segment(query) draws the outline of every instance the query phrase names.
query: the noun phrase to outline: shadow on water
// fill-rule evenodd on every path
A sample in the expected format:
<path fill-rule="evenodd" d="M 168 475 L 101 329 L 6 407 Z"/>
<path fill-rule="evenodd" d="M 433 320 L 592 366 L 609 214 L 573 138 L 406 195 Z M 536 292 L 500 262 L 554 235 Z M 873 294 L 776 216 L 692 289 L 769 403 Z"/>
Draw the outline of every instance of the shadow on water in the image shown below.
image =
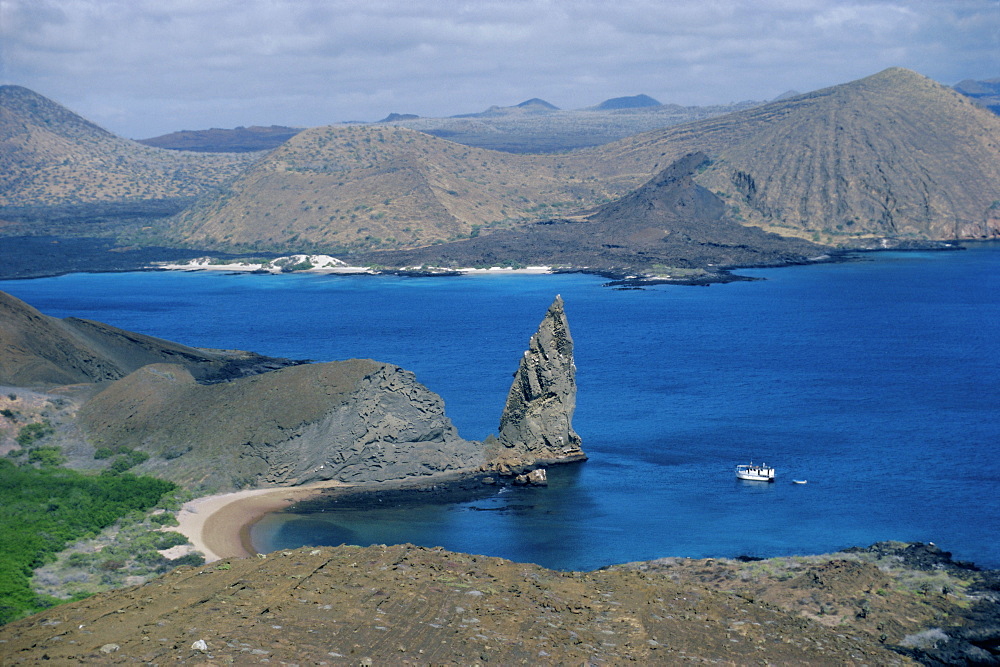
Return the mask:
<path fill-rule="evenodd" d="M 251 529 L 251 541 L 257 551 L 266 552 L 301 546 L 369 545 L 384 543 L 410 543 L 427 547 L 437 546 L 527 561 L 559 563 L 586 549 L 586 531 L 580 520 L 580 507 L 594 506 L 590 490 L 580 482 L 585 463 L 552 467 L 548 471 L 548 487 L 512 486 L 509 479 L 500 484 L 484 484 L 481 476 L 420 488 L 367 490 L 363 491 L 335 490 L 266 516 Z"/>

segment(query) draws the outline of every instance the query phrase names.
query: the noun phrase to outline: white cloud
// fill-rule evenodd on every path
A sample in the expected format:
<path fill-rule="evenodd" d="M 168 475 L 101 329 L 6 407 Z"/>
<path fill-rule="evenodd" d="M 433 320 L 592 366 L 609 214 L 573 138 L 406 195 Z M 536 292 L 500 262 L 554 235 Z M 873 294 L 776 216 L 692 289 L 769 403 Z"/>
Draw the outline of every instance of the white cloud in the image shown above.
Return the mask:
<path fill-rule="evenodd" d="M 995 0 L 838 1 L 832 0 L 621 0 L 615 3 L 593 0 L 405 0 L 4 0 L 0 5 L 0 58 L 3 82 L 25 85 L 126 136 L 149 136 L 177 129 L 275 123 L 313 126 L 350 119 L 376 119 L 392 111 L 444 115 L 480 110 L 492 104 L 513 104 L 537 95 L 566 108 L 587 106 L 612 96 L 647 93 L 665 102 L 700 104 L 771 97 L 790 88 L 809 90 L 858 78 L 890 66 L 905 66 L 944 82 L 1000 76 L 1000 4 Z"/>

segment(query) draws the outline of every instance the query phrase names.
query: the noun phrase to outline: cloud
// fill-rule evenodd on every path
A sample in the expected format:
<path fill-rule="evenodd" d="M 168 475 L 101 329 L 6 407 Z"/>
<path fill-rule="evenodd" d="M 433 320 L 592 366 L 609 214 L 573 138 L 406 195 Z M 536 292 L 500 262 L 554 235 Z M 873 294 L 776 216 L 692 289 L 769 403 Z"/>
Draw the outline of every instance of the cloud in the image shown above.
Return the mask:
<path fill-rule="evenodd" d="M 788 89 L 809 90 L 863 77 L 889 66 L 905 66 L 944 82 L 1000 76 L 1000 4 L 995 0 L 840 1 L 826 0 L 706 0 L 671 2 L 644 0 L 511 0 L 4 0 L 0 5 L 2 81 L 27 86 L 126 136 L 142 137 L 184 128 L 262 124 L 317 125 L 352 119 L 374 120 L 392 111 L 445 116 L 540 96 L 564 108 L 586 107 L 612 96 L 646 93 L 668 103 L 705 104 L 772 97 Z"/>

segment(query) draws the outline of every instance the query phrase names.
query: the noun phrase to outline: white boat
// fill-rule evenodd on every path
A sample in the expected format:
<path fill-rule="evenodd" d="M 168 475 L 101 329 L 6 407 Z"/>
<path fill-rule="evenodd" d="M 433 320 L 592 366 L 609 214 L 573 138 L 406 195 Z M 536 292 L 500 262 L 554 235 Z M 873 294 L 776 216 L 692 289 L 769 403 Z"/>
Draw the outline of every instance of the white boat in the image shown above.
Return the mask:
<path fill-rule="evenodd" d="M 775 481 L 775 473 L 773 467 L 769 467 L 765 464 L 756 465 L 751 462 L 750 464 L 741 464 L 736 467 L 736 477 L 743 480 L 771 482 Z"/>
<path fill-rule="evenodd" d="M 793 480 L 793 483 L 796 484 L 806 484 L 807 482 L 807 480 Z"/>

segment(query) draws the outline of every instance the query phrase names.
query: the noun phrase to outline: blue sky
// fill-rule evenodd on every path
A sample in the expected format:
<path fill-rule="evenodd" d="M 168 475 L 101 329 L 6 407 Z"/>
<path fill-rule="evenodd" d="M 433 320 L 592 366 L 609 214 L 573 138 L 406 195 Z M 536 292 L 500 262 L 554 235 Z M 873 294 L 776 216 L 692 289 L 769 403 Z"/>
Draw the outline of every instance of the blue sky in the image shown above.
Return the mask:
<path fill-rule="evenodd" d="M 804 92 L 861 78 L 891 66 L 904 66 L 950 86 L 964 79 L 1000 78 L 1000 0 L 831 1 L 827 0 L 479 0 L 15 0 L 0 0 L 0 81 L 33 89 L 112 131 L 131 138 L 144 138 L 176 130 L 275 124 L 313 127 L 349 120 L 376 120 L 392 112 L 439 116 L 479 111 L 493 105 L 512 105 L 536 96 L 567 109 L 586 107 L 611 97 L 646 93 L 665 103 L 696 105 L 770 99 L 790 89 Z"/>

